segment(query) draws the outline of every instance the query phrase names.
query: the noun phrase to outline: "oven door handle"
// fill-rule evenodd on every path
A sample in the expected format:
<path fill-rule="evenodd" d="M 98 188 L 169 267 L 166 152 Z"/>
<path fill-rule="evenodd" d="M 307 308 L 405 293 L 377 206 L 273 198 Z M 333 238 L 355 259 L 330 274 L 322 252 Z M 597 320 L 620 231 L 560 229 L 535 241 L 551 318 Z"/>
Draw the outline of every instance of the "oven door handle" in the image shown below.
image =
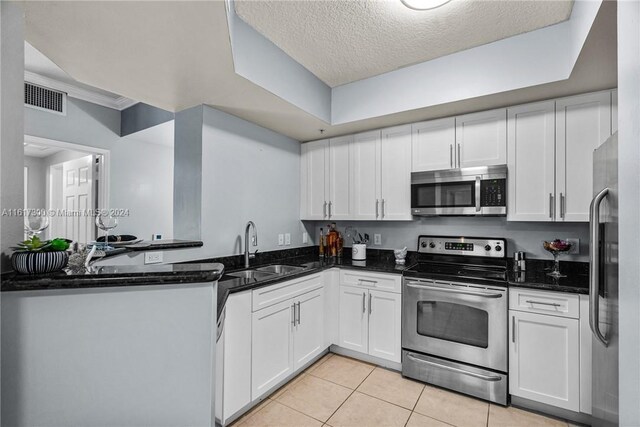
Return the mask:
<path fill-rule="evenodd" d="M 498 376 L 490 376 L 468 371 L 461 369 L 437 363 L 430 361 L 424 360 L 416 357 L 411 354 L 407 354 L 407 357 L 412 360 L 417 362 L 426 364 L 442 369 L 447 370 L 469 376 L 487 381 L 494 382 L 502 380 L 502 377 Z"/>
<path fill-rule="evenodd" d="M 503 295 L 499 293 L 488 293 L 474 292 L 463 290 L 443 288 L 439 287 L 426 285 L 423 284 L 417 285 L 411 283 L 418 283 L 416 282 L 408 282 L 405 286 L 416 289 L 426 289 L 444 292 L 445 293 L 453 293 L 479 297 L 484 298 L 488 298 L 493 299 L 502 298 Z"/>

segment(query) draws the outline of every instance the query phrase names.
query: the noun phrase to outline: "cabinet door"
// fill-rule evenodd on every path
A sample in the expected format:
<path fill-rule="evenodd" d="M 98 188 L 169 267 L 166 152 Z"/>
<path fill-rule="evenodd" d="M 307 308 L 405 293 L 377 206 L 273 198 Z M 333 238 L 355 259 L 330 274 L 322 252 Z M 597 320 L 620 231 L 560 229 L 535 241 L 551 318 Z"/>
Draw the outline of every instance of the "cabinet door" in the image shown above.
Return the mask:
<path fill-rule="evenodd" d="M 553 221 L 554 217 L 555 177 L 555 101 L 550 101 L 508 108 L 508 221 Z"/>
<path fill-rule="evenodd" d="M 293 328 L 293 304 L 290 299 L 253 313 L 252 318 L 252 400 L 257 399 L 293 372 L 292 332 Z"/>
<path fill-rule="evenodd" d="M 297 321 L 294 330 L 293 350 L 294 352 L 294 370 L 297 370 L 327 348 L 324 344 L 324 293 L 322 288 L 302 295 L 294 299 L 294 303 L 297 304 Z"/>
<path fill-rule="evenodd" d="M 384 220 L 411 220 L 411 195 L 410 191 L 411 179 L 411 125 L 405 125 L 382 130 L 381 143 L 381 174 L 380 179 L 381 193 L 380 218 Z"/>
<path fill-rule="evenodd" d="M 455 117 L 441 119 L 418 123 L 412 125 L 412 172 L 448 169 L 455 167 L 454 162 L 455 128 Z"/>
<path fill-rule="evenodd" d="M 506 109 L 498 109 L 465 115 L 456 117 L 456 149 L 457 165 L 461 168 L 466 167 L 496 165 L 505 164 L 507 160 L 506 119 Z"/>
<path fill-rule="evenodd" d="M 306 220 L 320 220 L 327 219 L 327 195 L 329 188 L 329 140 L 321 140 L 302 144 L 301 149 L 301 219 Z"/>
<path fill-rule="evenodd" d="M 536 314 L 510 310 L 510 339 L 509 352 L 510 394 L 520 397 L 578 412 L 580 400 L 579 391 L 579 332 L 578 319 Z"/>
<path fill-rule="evenodd" d="M 251 372 L 250 368 L 252 361 L 251 356 L 252 336 L 251 332 L 252 324 L 251 308 L 252 300 L 251 290 L 240 293 L 230 294 L 225 305 L 225 319 L 223 334 L 218 343 L 218 348 L 222 348 L 223 353 L 217 354 L 217 358 L 223 360 L 223 376 L 218 378 L 217 383 L 223 383 L 223 388 L 221 398 L 221 418 L 225 424 L 228 419 L 242 408 L 251 402 Z"/>
<path fill-rule="evenodd" d="M 593 151 L 603 143 L 611 134 L 610 91 L 596 93 L 561 99 L 556 102 L 556 143 L 557 147 L 556 170 L 556 221 L 588 221 L 588 210 L 593 194 Z"/>
<path fill-rule="evenodd" d="M 367 290 L 349 286 L 340 286 L 340 306 L 339 345 L 342 347 L 364 353 L 368 352 L 368 315 L 366 306 L 368 293 Z"/>
<path fill-rule="evenodd" d="M 353 135 L 336 138 L 332 138 L 329 143 L 329 194 L 328 217 L 332 220 L 344 220 L 351 219 L 352 215 L 351 206 L 351 194 L 352 186 L 350 169 L 351 163 L 351 143 L 353 140 Z"/>
<path fill-rule="evenodd" d="M 369 322 L 369 355 L 400 363 L 401 361 L 401 295 L 393 293 L 370 290 L 368 300 Z"/>
<path fill-rule="evenodd" d="M 612 134 L 618 131 L 618 93 L 617 89 L 611 90 L 611 132 Z"/>
<path fill-rule="evenodd" d="M 360 220 L 376 220 L 379 216 L 379 204 L 380 200 L 378 184 L 380 171 L 377 166 L 380 161 L 380 131 L 374 131 L 355 135 L 352 145 L 352 160 L 351 167 L 353 182 L 352 196 L 353 208 L 353 219 Z"/>

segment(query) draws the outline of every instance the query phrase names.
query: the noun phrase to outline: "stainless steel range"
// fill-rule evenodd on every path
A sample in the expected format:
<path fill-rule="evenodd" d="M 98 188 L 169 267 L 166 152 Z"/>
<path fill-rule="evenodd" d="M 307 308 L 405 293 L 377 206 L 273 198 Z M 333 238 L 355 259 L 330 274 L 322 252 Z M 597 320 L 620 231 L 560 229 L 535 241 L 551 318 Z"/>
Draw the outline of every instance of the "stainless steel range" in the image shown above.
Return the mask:
<path fill-rule="evenodd" d="M 503 239 L 429 236 L 420 236 L 418 242 L 419 262 L 405 271 L 403 281 L 402 344 L 402 371 L 405 376 L 505 405 L 507 404 L 508 376 L 508 307 L 506 243 Z"/>

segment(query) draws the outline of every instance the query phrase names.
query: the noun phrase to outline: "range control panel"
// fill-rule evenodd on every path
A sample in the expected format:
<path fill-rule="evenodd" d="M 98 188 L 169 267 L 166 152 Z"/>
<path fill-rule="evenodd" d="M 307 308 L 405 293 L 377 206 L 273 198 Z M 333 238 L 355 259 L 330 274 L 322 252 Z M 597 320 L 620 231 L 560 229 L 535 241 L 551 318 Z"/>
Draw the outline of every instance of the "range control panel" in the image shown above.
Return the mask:
<path fill-rule="evenodd" d="M 448 255 L 458 255 L 501 258 L 506 258 L 506 239 L 500 239 L 465 237 L 429 236 L 420 236 L 418 242 L 418 252 L 422 253 Z"/>

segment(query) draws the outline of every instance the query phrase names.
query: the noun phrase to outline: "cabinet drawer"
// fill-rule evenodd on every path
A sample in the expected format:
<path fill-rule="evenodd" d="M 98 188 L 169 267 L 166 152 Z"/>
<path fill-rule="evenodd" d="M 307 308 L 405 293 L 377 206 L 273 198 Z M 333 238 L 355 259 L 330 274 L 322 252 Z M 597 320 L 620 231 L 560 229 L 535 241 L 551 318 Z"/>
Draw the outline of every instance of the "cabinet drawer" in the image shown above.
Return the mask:
<path fill-rule="evenodd" d="M 256 289 L 252 291 L 252 311 L 256 311 L 296 296 L 303 293 L 319 288 L 323 286 L 322 278 L 322 274 L 314 274 L 300 278 L 283 282 L 262 288 Z"/>
<path fill-rule="evenodd" d="M 340 285 L 354 286 L 384 290 L 397 293 L 401 293 L 401 276 L 399 275 L 366 272 L 343 269 L 340 272 Z"/>
<path fill-rule="evenodd" d="M 512 289 L 509 290 L 509 309 L 514 310 L 553 315 L 562 317 L 579 318 L 579 295 L 575 294 L 566 294 L 558 292 L 533 290 L 529 289 Z"/>

